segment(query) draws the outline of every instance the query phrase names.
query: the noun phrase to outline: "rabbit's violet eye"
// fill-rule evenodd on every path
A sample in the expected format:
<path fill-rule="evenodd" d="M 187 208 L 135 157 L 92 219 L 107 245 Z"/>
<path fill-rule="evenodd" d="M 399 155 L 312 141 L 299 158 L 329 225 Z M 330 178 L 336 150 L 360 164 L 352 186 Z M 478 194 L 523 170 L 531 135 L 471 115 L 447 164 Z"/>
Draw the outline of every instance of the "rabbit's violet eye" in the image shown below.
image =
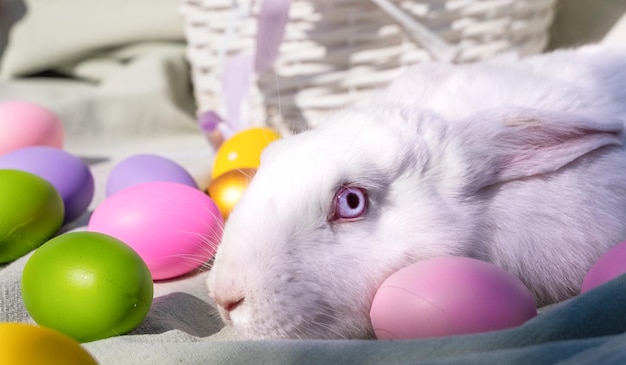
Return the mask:
<path fill-rule="evenodd" d="M 343 222 L 356 220 L 362 217 L 368 209 L 368 199 L 366 190 L 362 188 L 348 185 L 349 186 L 342 186 L 337 192 L 333 201 L 333 211 L 331 217 L 331 221 L 336 221 Z"/>

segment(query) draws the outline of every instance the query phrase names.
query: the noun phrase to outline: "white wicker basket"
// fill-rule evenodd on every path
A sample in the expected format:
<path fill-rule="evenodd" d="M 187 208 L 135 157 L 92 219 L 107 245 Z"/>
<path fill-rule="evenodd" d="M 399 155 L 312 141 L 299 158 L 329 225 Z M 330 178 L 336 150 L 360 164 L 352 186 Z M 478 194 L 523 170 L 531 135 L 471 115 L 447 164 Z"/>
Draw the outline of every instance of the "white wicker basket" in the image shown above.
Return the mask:
<path fill-rule="evenodd" d="M 347 104 L 365 101 L 371 92 L 387 84 L 410 64 L 435 60 L 465 62 L 483 59 L 500 53 L 513 52 L 522 55 L 540 53 L 546 45 L 557 0 L 282 0 L 290 6 L 282 42 L 272 68 L 262 72 L 252 72 L 246 96 L 234 104 L 238 109 L 233 116 L 232 100 L 226 100 L 229 94 L 223 78 L 227 60 L 240 55 L 255 56 L 258 16 L 263 0 L 183 0 L 181 11 L 185 24 L 188 43 L 188 53 L 199 114 L 212 109 L 226 120 L 237 119 L 246 126 L 269 125 L 278 127 L 283 133 L 301 129 L 314 123 L 320 114 Z"/>

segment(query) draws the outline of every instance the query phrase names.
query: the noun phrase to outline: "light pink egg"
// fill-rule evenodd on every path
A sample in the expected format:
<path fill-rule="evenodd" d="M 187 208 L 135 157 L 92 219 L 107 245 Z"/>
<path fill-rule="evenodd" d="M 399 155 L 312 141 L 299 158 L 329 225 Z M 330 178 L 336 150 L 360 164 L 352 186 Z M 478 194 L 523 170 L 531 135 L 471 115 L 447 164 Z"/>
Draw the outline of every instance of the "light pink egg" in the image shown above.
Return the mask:
<path fill-rule="evenodd" d="M 212 200 L 204 193 L 197 189 L 182 184 L 170 182 L 149 182 L 128 187 L 117 192 L 109 197 L 96 208 L 89 222 L 88 230 L 107 234 L 124 242 L 134 249 L 146 263 L 155 281 L 172 278 L 185 274 L 205 264 L 214 254 L 222 234 L 223 220 L 220 211 Z"/>
<path fill-rule="evenodd" d="M 34 146 L 45 146 L 61 148 L 63 144 L 63 128 L 60 120 L 54 113 L 43 107 L 33 103 L 18 101 L 0 103 L 0 154 L 25 147 Z"/>
<path fill-rule="evenodd" d="M 392 274 L 379 288 L 373 301 L 370 314 L 374 330 L 378 339 L 400 339 L 438 337 L 498 330 L 518 326 L 536 315 L 536 308 L 533 296 L 523 283 L 515 276 L 496 266 L 482 261 L 464 257 L 440 257 L 415 263 Z"/>

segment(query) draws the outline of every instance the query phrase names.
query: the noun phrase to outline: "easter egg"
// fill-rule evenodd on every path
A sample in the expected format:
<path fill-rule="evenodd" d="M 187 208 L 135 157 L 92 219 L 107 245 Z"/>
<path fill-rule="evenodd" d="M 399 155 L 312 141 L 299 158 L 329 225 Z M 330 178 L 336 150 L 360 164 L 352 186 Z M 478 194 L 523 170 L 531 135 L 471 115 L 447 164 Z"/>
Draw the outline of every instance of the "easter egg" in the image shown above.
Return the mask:
<path fill-rule="evenodd" d="M 370 313 L 372 323 L 376 336 L 380 339 L 402 339 L 436 337 L 492 331 L 518 326 L 536 315 L 536 308 L 533 295 L 517 277 L 498 267 L 489 263 L 465 257 L 439 257 L 418 262 L 399 270 L 386 279 L 375 294 Z"/>
<path fill-rule="evenodd" d="M 27 172 L 16 170 L 0 170 L 0 263 L 6 263 L 14 260 L 24 255 L 39 246 L 53 236 L 61 228 L 64 217 L 64 210 L 63 201 L 59 193 L 49 182 L 42 178 Z"/>
<path fill-rule="evenodd" d="M 0 156 L 0 169 L 12 169 L 25 171 L 42 177 L 54 186 L 60 194 L 64 203 L 65 213 L 64 222 L 73 221 L 86 211 L 93 198 L 94 192 L 94 179 L 90 169 L 81 159 L 69 153 L 55 147 L 35 146 L 14 150 Z"/>
<path fill-rule="evenodd" d="M 221 236 L 223 224 L 222 216 L 212 199 L 198 189 L 172 182 L 149 182 L 128 187 L 110 196 L 95 209 L 88 225 L 88 230 L 105 233 L 118 238 L 130 246 L 143 258 L 151 272 L 154 280 L 170 279 L 187 273 L 206 263 L 213 255 Z"/>
<path fill-rule="evenodd" d="M 4 102 L 0 104 L 0 154 L 20 148 L 30 146 L 41 146 L 62 147 L 63 141 L 63 127 L 58 117 L 48 109 L 33 103 L 18 101 Z"/>
<path fill-rule="evenodd" d="M 271 128 L 260 127 L 244 130 L 237 133 L 223 143 L 218 150 L 215 157 L 212 173 L 213 179 L 231 170 L 247 168 L 258 168 L 260 164 L 260 157 L 264 148 L 272 142 L 280 138 L 279 133 Z"/>
<path fill-rule="evenodd" d="M 59 365 L 97 365 L 95 359 L 75 340 L 59 332 L 52 329 L 24 323 L 0 323 L 0 363 L 21 365 L 34 364 Z"/>
<path fill-rule="evenodd" d="M 227 219 L 234 206 L 238 203 L 241 197 L 248 186 L 252 178 L 256 174 L 256 169 L 239 169 L 226 172 L 210 182 L 208 186 L 208 194 L 214 201 L 218 207 L 224 219 Z"/>
<path fill-rule="evenodd" d="M 51 239 L 33 253 L 24 267 L 21 285 L 24 304 L 31 317 L 40 325 L 55 329 L 81 342 L 87 342 L 127 333 L 141 323 L 147 314 L 152 302 L 153 286 L 149 270 L 137 253 L 124 243 L 112 237 L 98 233 L 81 231 L 63 234 Z"/>
<path fill-rule="evenodd" d="M 582 284 L 581 293 L 586 292 L 619 276 L 626 273 L 626 240 L 613 247 L 609 250 L 597 260 L 587 273 Z"/>
<path fill-rule="evenodd" d="M 139 154 L 128 157 L 117 164 L 110 173 L 106 185 L 106 195 L 109 196 L 122 189 L 130 186 L 146 182 L 161 181 L 177 182 L 192 187 L 197 188 L 197 184 L 189 172 L 176 162 L 164 157 L 153 154 Z"/>

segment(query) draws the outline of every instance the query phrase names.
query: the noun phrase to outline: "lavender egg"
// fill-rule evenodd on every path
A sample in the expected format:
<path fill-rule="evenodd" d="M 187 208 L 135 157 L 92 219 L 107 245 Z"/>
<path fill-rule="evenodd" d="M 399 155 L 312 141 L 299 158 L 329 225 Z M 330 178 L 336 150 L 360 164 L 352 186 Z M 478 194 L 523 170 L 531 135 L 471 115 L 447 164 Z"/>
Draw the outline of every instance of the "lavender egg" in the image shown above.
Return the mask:
<path fill-rule="evenodd" d="M 107 197 L 112 195 L 118 191 L 131 186 L 149 182 L 174 182 L 189 186 L 197 189 L 198 187 L 195 181 L 188 171 L 176 162 L 164 157 L 153 154 L 138 154 L 129 157 L 123 160 L 116 165 L 110 173 L 106 185 L 106 193 Z"/>
<path fill-rule="evenodd" d="M 43 146 L 35 146 L 14 150 L 0 156 L 0 169 L 8 169 L 24 171 L 38 176 L 46 180 L 53 185 L 62 197 L 65 209 L 64 223 L 73 221 L 85 212 L 93 199 L 95 185 L 93 176 L 88 166 L 79 158 L 59 148 Z"/>

